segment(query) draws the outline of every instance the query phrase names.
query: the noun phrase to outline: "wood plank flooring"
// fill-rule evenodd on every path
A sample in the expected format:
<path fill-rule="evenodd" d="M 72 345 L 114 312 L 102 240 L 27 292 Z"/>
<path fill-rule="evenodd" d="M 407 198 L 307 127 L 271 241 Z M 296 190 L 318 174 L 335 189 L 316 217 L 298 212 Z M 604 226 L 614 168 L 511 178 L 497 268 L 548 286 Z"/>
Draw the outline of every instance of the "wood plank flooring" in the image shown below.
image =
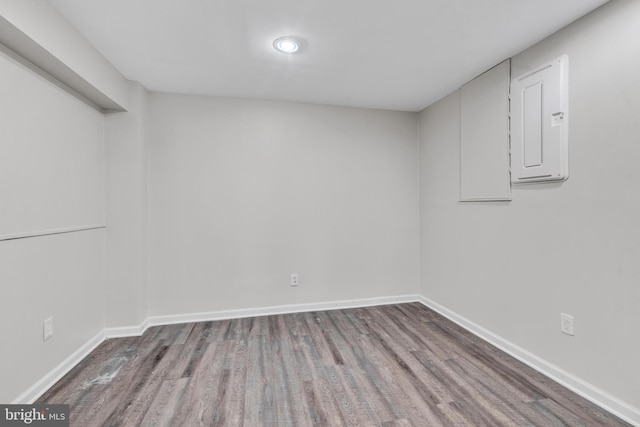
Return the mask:
<path fill-rule="evenodd" d="M 71 406 L 71 426 L 331 426 L 423 427 L 428 426 L 623 426 L 629 425 L 524 365 L 418 303 L 305 313 L 153 327 L 140 337 L 107 340 L 40 398 L 38 403 L 65 403 Z"/>

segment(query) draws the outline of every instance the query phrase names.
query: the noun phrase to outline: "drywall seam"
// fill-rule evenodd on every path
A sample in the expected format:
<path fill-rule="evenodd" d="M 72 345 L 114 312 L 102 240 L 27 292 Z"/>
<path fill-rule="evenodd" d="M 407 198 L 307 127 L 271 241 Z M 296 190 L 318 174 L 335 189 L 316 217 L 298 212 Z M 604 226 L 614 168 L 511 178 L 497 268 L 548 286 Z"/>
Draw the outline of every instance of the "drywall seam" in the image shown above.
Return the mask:
<path fill-rule="evenodd" d="M 90 225 L 73 227 L 69 227 L 53 229 L 40 230 L 28 232 L 17 233 L 0 235 L 0 241 L 12 240 L 36 237 L 70 233 L 94 230 L 97 229 L 103 229 L 107 226 L 100 224 L 96 224 L 94 225 Z"/>

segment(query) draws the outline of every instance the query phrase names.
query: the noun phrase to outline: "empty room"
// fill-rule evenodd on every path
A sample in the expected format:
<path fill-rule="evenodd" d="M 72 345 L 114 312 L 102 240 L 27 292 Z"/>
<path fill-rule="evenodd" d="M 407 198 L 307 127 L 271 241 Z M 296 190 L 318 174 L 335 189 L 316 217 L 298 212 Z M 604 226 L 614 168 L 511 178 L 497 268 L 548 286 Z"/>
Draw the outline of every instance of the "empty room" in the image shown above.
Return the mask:
<path fill-rule="evenodd" d="M 351 1 L 231 0 L 0 0 L 0 367 L 0 425 L 63 426 L 640 426 L 640 118 L 640 0 L 355 0 Z"/>

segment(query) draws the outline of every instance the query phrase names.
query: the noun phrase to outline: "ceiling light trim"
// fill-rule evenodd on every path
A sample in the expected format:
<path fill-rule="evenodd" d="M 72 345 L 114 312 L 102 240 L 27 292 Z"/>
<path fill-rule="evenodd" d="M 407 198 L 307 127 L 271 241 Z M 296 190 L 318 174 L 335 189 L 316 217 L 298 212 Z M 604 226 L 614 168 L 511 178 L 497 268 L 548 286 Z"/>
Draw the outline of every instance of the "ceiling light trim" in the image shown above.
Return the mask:
<path fill-rule="evenodd" d="M 294 36 L 283 36 L 274 40 L 273 46 L 277 51 L 282 53 L 291 54 L 299 52 L 302 46 L 301 38 Z"/>

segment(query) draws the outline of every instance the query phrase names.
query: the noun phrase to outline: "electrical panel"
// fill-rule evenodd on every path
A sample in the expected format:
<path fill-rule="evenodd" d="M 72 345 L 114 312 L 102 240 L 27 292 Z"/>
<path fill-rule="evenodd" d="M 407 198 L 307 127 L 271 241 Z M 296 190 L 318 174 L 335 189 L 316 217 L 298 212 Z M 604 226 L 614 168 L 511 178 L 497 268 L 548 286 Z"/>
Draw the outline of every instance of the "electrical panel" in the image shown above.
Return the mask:
<path fill-rule="evenodd" d="M 569 176 L 568 155 L 568 57 L 565 55 L 539 67 L 511 81 L 511 131 L 510 148 L 511 182 L 515 184 L 566 180 Z"/>

